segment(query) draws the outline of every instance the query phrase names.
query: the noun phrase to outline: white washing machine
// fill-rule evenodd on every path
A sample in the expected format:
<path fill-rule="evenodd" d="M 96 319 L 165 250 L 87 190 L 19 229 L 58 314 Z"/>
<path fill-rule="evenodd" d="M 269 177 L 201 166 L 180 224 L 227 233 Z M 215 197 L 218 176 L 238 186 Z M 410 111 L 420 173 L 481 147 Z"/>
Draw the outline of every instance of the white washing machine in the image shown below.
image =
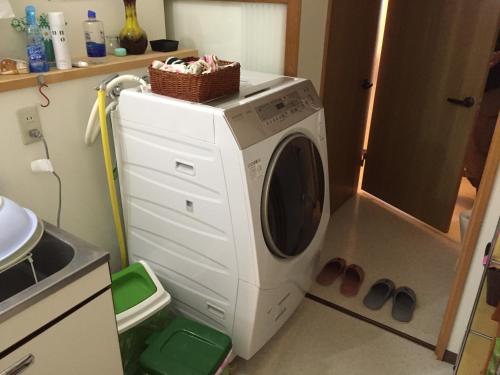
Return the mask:
<path fill-rule="evenodd" d="M 300 303 L 313 281 L 329 217 L 327 152 L 323 109 L 313 86 L 308 80 L 247 72 L 243 72 L 240 93 L 236 96 L 204 104 L 192 103 L 131 89 L 122 91 L 118 109 L 114 115 L 114 136 L 117 155 L 129 255 L 132 261 L 144 260 L 149 263 L 172 296 L 174 309 L 231 335 L 235 354 L 247 359 L 253 356 L 287 320 Z"/>

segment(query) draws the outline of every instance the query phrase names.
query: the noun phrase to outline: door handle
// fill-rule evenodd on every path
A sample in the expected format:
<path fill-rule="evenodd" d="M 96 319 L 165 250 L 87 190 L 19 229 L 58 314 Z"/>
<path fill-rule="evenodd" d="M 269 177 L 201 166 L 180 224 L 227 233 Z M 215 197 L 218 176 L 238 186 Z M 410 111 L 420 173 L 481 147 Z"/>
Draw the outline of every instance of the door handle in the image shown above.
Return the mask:
<path fill-rule="evenodd" d="M 472 107 L 475 103 L 475 101 L 473 97 L 469 97 L 469 96 L 462 99 L 451 98 L 447 98 L 447 99 L 448 102 L 453 104 L 458 105 L 469 108 L 470 107 Z"/>
<path fill-rule="evenodd" d="M 0 375 L 16 375 L 21 373 L 29 367 L 34 361 L 34 354 L 30 354 L 28 355 L 12 365 L 8 368 L 1 372 L 0 371 Z"/>
<path fill-rule="evenodd" d="M 361 87 L 366 90 L 372 87 L 373 85 L 373 83 L 368 79 L 364 79 L 362 82 Z"/>

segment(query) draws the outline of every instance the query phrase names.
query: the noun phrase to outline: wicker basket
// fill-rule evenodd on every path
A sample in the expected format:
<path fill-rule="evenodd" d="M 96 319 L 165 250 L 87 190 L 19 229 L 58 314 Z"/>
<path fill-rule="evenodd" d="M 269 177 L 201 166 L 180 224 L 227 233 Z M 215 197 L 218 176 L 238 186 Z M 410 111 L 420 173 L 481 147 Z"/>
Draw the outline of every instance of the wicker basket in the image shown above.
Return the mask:
<path fill-rule="evenodd" d="M 240 77 L 240 64 L 237 63 L 232 66 L 221 69 L 211 73 L 197 75 L 165 71 L 149 67 L 150 80 L 152 92 L 158 94 L 195 102 L 203 102 L 234 93 L 239 91 Z M 218 63 L 222 66 L 232 64 L 231 62 L 221 61 Z M 185 61 L 196 60 L 198 58 L 190 58 Z"/>

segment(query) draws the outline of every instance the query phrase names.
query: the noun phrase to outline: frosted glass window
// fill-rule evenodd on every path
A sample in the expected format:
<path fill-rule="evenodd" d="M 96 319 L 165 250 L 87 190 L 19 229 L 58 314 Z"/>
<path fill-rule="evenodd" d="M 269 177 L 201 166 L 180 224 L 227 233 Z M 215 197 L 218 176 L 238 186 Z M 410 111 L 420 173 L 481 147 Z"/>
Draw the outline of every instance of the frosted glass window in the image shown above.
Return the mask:
<path fill-rule="evenodd" d="M 239 2 L 186 0 L 165 0 L 165 9 L 167 38 L 180 40 L 180 48 L 197 48 L 200 55 L 213 53 L 224 59 L 240 62 L 243 69 L 254 70 L 271 73 L 283 74 L 284 68 L 286 21 L 287 8 L 285 4 L 247 3 Z"/>

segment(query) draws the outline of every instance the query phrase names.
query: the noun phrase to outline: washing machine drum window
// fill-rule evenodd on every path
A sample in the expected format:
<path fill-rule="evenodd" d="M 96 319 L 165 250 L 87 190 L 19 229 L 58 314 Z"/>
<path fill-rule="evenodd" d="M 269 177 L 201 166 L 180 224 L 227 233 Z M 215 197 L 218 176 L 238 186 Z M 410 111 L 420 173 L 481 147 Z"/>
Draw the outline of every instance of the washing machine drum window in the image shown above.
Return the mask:
<path fill-rule="evenodd" d="M 303 134 L 298 133 L 287 137 L 280 143 L 273 154 L 268 167 L 264 183 L 261 211 L 262 227 L 265 240 L 270 251 L 278 257 L 287 258 L 299 255 L 308 247 L 315 235 L 321 219 L 323 208 L 325 188 L 323 166 L 320 154 L 314 143 Z"/>

